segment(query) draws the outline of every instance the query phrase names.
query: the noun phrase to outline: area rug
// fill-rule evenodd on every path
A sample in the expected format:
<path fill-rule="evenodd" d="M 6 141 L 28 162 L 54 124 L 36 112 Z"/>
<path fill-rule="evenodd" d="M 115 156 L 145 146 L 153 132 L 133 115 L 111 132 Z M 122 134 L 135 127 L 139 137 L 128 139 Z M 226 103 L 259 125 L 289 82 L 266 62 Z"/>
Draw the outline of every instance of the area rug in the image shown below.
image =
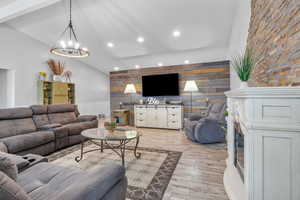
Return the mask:
<path fill-rule="evenodd" d="M 136 159 L 134 156 L 133 151 L 125 151 L 125 160 L 126 174 L 128 181 L 127 198 L 133 200 L 161 200 L 181 156 L 182 152 L 164 150 L 160 149 L 147 148 L 139 147 L 138 150 L 142 155 L 140 159 Z M 62 166 L 79 168 L 86 171 L 92 170 L 94 168 L 104 165 L 109 162 L 115 162 L 121 165 L 121 158 L 109 149 L 104 150 L 104 152 L 96 151 L 85 154 L 82 160 L 78 164 L 75 160 L 75 157 L 80 155 L 80 145 L 76 145 L 57 152 L 48 156 L 49 162 Z M 91 149 L 98 148 L 94 144 L 87 142 L 84 149 L 86 151 Z M 133 149 L 133 146 L 128 146 L 129 149 Z"/>

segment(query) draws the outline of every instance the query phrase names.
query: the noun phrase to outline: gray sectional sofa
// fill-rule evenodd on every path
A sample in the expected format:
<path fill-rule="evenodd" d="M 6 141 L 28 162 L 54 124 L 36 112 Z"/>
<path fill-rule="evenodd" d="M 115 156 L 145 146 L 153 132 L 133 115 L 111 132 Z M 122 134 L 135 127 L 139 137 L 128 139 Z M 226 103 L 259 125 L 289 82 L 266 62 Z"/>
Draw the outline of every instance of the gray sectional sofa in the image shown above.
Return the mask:
<path fill-rule="evenodd" d="M 93 171 L 85 172 L 79 169 L 61 167 L 47 162 L 47 158 L 39 162 L 28 164 L 28 157 L 34 157 L 42 160 L 42 156 L 33 155 L 33 154 L 46 155 L 68 146 L 79 143 L 84 139 L 80 134 L 83 130 L 98 127 L 96 116 L 88 115 L 80 116 L 76 105 L 63 105 L 36 105 L 26 108 L 0 109 L 0 200 L 125 200 L 127 187 L 127 179 L 125 175 L 125 168 L 117 164 L 112 163 L 100 168 L 94 169 Z M 26 155 L 22 157 L 19 155 Z"/>
<path fill-rule="evenodd" d="M 96 168 L 90 172 L 85 172 L 79 169 L 62 167 L 46 162 L 39 163 L 19 173 L 18 173 L 15 161 L 23 158 L 10 158 L 14 155 L 5 156 L 2 152 L 0 155 L 0 199 L 3 200 L 125 200 L 126 196 L 127 183 L 127 179 L 125 175 L 125 169 L 120 165 L 112 163 L 105 166 Z"/>
<path fill-rule="evenodd" d="M 0 109 L 0 148 L 6 148 L 9 153 L 24 155 L 30 153 L 42 155 L 47 155 L 59 149 L 79 143 L 84 139 L 80 134 L 83 130 L 97 127 L 97 121 L 96 116 L 90 115 L 80 116 L 76 105 L 68 104 L 61 104 L 57 105 L 35 105 L 28 108 L 18 108 Z"/>

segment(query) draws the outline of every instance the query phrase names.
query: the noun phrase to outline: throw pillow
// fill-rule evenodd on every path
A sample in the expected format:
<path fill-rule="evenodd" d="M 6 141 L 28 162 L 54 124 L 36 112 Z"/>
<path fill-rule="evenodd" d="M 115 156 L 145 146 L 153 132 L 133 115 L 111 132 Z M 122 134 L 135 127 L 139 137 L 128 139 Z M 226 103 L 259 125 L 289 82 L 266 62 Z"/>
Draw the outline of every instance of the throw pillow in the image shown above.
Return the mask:
<path fill-rule="evenodd" d="M 1 199 L 10 200 L 31 200 L 31 199 L 27 193 L 22 189 L 20 185 L 19 185 L 4 173 L 0 171 L 0 195 Z"/>
<path fill-rule="evenodd" d="M 10 159 L 12 162 L 13 160 L 13 163 L 17 165 L 17 167 L 19 170 L 27 166 L 30 162 L 22 157 L 18 155 L 6 153 L 4 152 L 0 152 L 0 158 L 2 157 L 6 157 Z"/>
<path fill-rule="evenodd" d="M 11 178 L 12 179 L 16 181 L 17 179 L 18 170 L 16 165 L 12 160 L 7 157 L 3 156 L 0 156 L 0 171 L 1 171 Z"/>

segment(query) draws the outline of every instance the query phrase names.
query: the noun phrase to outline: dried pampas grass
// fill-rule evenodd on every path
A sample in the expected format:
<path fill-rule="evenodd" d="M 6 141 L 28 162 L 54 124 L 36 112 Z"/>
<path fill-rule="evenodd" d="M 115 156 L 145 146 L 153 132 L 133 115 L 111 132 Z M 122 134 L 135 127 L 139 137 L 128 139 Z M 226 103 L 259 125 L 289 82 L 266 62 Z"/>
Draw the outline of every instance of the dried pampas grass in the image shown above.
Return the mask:
<path fill-rule="evenodd" d="M 58 61 L 52 60 L 54 59 L 49 59 L 47 62 L 47 63 L 49 67 L 55 76 L 56 75 L 61 75 L 63 72 L 65 68 L 65 62 Z"/>

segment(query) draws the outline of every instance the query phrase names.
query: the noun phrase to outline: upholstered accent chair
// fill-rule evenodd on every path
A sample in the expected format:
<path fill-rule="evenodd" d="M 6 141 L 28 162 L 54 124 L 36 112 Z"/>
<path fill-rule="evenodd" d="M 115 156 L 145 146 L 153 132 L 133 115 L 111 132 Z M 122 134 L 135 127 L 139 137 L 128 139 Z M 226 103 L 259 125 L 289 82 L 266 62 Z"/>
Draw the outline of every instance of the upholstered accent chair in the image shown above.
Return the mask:
<path fill-rule="evenodd" d="M 213 103 L 209 105 L 207 117 L 200 114 L 196 114 L 192 115 L 185 121 L 184 128 L 185 133 L 188 139 L 192 140 L 192 141 L 204 144 L 225 142 L 225 136 L 226 134 L 222 126 L 224 126 L 225 122 L 225 117 L 224 113 L 226 109 L 226 103 L 218 102 L 217 103 Z"/>

